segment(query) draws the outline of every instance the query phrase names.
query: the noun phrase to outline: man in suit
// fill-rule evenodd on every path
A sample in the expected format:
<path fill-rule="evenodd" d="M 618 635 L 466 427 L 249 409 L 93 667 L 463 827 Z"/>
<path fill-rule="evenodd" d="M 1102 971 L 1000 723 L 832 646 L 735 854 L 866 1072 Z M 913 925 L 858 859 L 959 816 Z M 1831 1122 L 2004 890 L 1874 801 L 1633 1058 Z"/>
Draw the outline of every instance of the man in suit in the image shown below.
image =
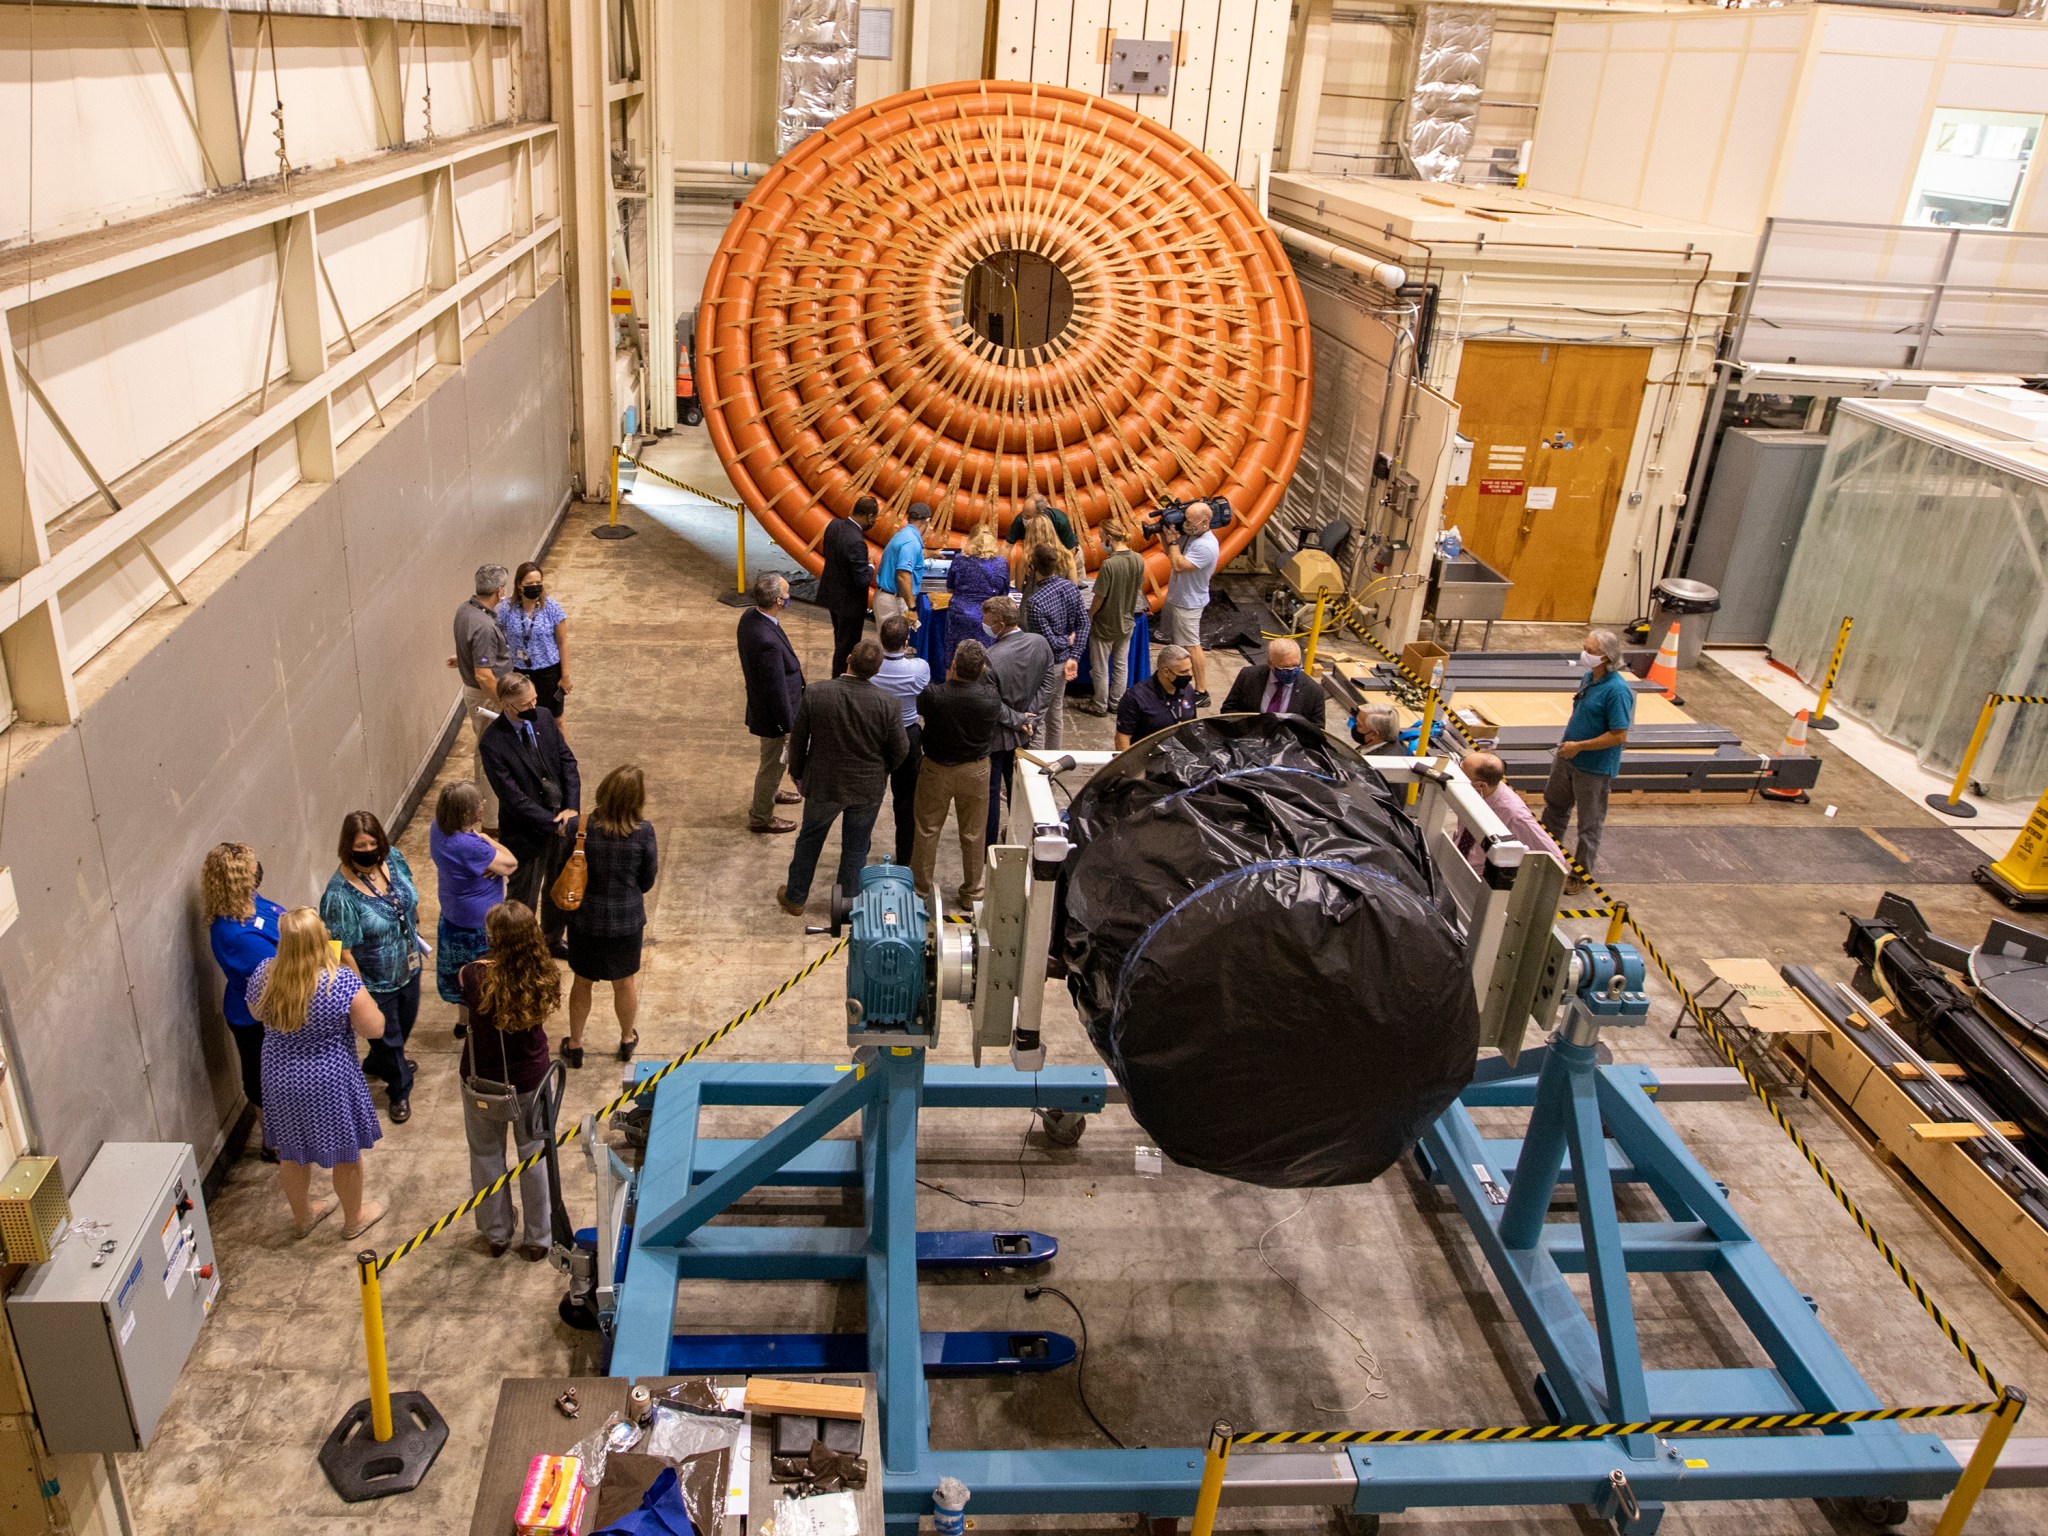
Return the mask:
<path fill-rule="evenodd" d="M 558 957 L 566 956 L 566 917 L 545 895 L 563 861 L 569 834 L 580 811 L 580 780 L 577 761 L 549 711 L 538 706 L 534 684 L 523 674 L 511 671 L 499 679 L 497 693 L 502 712 L 484 733 L 481 748 L 486 771 L 500 806 L 500 838 L 518 860 L 518 869 L 508 882 L 507 899 L 520 901 L 540 916 L 545 934 Z"/>
<path fill-rule="evenodd" d="M 1301 647 L 1293 639 L 1278 638 L 1268 642 L 1266 663 L 1244 667 L 1234 679 L 1220 713 L 1258 713 L 1299 716 L 1319 730 L 1324 728 L 1327 697 L 1321 686 L 1303 672 Z"/>
<path fill-rule="evenodd" d="M 776 896 L 785 913 L 801 917 L 820 853 L 833 823 L 843 818 L 837 884 L 843 891 L 854 892 L 868 853 L 873 828 L 892 773 L 909 752 L 898 698 L 873 685 L 884 655 L 878 641 L 862 638 L 849 654 L 847 674 L 805 690 L 791 730 L 789 769 L 805 795 L 805 809 L 785 883 Z"/>
<path fill-rule="evenodd" d="M 990 787 L 984 846 L 995 846 L 1005 823 L 1005 798 L 1012 788 L 1016 751 L 1030 743 L 1035 725 L 1049 707 L 1056 687 L 1064 687 L 1063 673 L 1045 637 L 1018 628 L 1019 605 L 1015 599 L 1001 596 L 988 598 L 983 605 L 983 625 L 993 638 L 986 648 L 986 663 L 1004 709 L 990 751 Z"/>
<path fill-rule="evenodd" d="M 779 618 L 790 597 L 787 579 L 769 571 L 758 576 L 749 589 L 754 606 L 740 616 L 737 632 L 737 646 L 746 692 L 745 725 L 760 742 L 760 755 L 749 816 L 749 829 L 758 834 L 786 834 L 796 830 L 795 822 L 775 815 L 775 806 L 800 804 L 801 795 L 781 788 L 787 742 L 805 686 L 801 664 Z"/>
<path fill-rule="evenodd" d="M 867 534 L 875 522 L 879 508 L 874 496 L 862 496 L 855 501 L 851 517 L 834 516 L 821 536 L 820 551 L 823 563 L 818 582 L 817 600 L 831 615 L 834 639 L 831 673 L 835 679 L 846 671 L 848 654 L 860 639 L 869 607 L 869 591 L 875 576 Z"/>

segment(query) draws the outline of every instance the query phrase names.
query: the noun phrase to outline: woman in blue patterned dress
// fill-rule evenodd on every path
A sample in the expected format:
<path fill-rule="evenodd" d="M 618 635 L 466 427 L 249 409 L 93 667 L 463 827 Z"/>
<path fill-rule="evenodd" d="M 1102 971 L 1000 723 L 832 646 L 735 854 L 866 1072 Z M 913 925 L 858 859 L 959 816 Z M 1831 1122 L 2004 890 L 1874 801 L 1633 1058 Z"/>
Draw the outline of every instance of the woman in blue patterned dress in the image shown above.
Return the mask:
<path fill-rule="evenodd" d="M 384 1033 L 385 1018 L 358 976 L 335 960 L 329 934 L 316 910 L 301 907 L 284 914 L 277 955 L 258 966 L 248 982 L 248 997 L 265 1030 L 262 1064 L 265 1129 L 279 1156 L 280 1177 L 300 1238 L 341 1204 L 346 1238 L 356 1238 L 383 1215 L 382 1205 L 364 1202 L 361 1157 L 382 1135 L 353 1046 L 353 1038 L 374 1039 Z M 316 1164 L 331 1171 L 335 1194 L 315 1204 L 310 1197 L 311 1169 Z"/>
<path fill-rule="evenodd" d="M 333 938 L 344 946 L 343 962 L 358 974 L 385 1018 L 385 1028 L 367 1050 L 362 1071 L 386 1083 L 392 1121 L 403 1125 L 410 1117 L 409 1094 L 416 1066 L 404 1052 L 419 1011 L 423 951 L 417 931 L 418 898 L 407 860 L 390 842 L 380 819 L 370 811 L 355 811 L 344 817 L 338 848 L 339 866 L 323 892 L 319 911 Z"/>
<path fill-rule="evenodd" d="M 496 611 L 508 645 L 512 668 L 528 675 L 534 684 L 540 705 L 560 719 L 565 710 L 567 694 L 573 688 L 569 676 L 565 612 L 556 600 L 546 594 L 544 572 L 538 564 L 529 561 L 518 568 L 510 594 Z"/>
<path fill-rule="evenodd" d="M 990 596 L 1007 595 L 1010 589 L 1009 563 L 1001 554 L 992 522 L 985 518 L 950 562 L 948 581 L 950 595 L 943 656 L 933 660 L 933 677 L 942 679 L 949 671 L 953 651 L 964 638 L 986 643 L 987 637 L 982 625 L 982 604 Z"/>

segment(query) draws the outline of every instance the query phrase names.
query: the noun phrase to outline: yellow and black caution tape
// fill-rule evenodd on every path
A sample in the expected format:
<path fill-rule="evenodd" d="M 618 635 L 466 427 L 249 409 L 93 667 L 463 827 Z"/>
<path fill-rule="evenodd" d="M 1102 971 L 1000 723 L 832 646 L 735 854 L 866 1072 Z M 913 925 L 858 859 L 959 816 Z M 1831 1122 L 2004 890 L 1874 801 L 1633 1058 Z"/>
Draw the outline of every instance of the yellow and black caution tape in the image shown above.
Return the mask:
<path fill-rule="evenodd" d="M 690 485 L 647 465 L 621 450 L 618 456 L 621 464 L 632 464 L 638 471 L 735 513 L 744 513 L 746 509 L 739 503 Z"/>
<path fill-rule="evenodd" d="M 687 1050 L 600 1108 L 593 1118 L 601 1121 L 650 1091 L 674 1071 L 705 1053 L 810 977 L 845 948 L 848 941 L 842 938 L 782 983 Z M 545 1147 L 517 1165 L 383 1257 L 376 1266 L 378 1274 L 435 1237 L 507 1186 L 517 1177 L 542 1163 L 548 1154 Z M 558 1132 L 553 1146 L 564 1147 L 582 1133 L 580 1123 Z"/>
<path fill-rule="evenodd" d="M 1983 1383 L 1996 1393 L 2003 1390 L 2000 1380 L 1931 1296 L 1782 1109 L 1770 1089 L 1741 1056 L 1642 927 L 1633 912 L 1604 889 L 1574 857 L 1570 868 L 1610 907 L 1619 906 L 1622 922 L 1680 999 L 1682 1007 L 1730 1066 L 1734 1067 L 1766 1110 L 1884 1261 Z"/>
<path fill-rule="evenodd" d="M 2028 705 L 2048 704 L 2048 695 L 1993 694 L 1990 700 L 1994 703 L 2018 703 Z"/>
<path fill-rule="evenodd" d="M 1762 1415 L 1664 1419 L 1632 1422 L 1404 1429 L 1256 1431 L 1232 1435 L 1231 1447 L 1254 1445 L 1427 1444 L 1497 1442 L 1573 1441 L 1643 1434 L 1662 1436 L 1748 1431 L 1803 1430 L 1850 1424 L 1987 1415 L 1999 1411 L 2001 1402 L 1997 1401 Z"/>

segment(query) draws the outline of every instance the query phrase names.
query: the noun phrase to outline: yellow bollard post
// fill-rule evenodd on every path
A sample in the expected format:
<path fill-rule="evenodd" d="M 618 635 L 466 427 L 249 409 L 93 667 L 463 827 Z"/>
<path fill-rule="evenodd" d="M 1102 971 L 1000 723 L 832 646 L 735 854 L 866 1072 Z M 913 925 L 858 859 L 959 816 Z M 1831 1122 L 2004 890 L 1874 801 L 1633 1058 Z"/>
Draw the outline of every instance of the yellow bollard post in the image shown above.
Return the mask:
<path fill-rule="evenodd" d="M 746 512 L 743 506 L 736 510 L 738 532 L 737 545 L 738 550 L 737 565 L 737 591 L 744 596 L 746 590 L 746 555 L 745 528 Z"/>
<path fill-rule="evenodd" d="M 367 1248 L 357 1255 L 369 1372 L 372 1437 L 381 1444 L 392 1439 L 393 1429 L 377 1253 Z"/>
<path fill-rule="evenodd" d="M 1625 935 L 1627 926 L 1627 908 L 1624 903 L 1616 901 L 1611 904 L 1609 924 L 1604 941 L 1611 945 L 1621 942 Z"/>
<path fill-rule="evenodd" d="M 1440 697 L 1438 690 L 1443 676 L 1443 665 L 1440 660 L 1432 672 L 1418 733 L 1415 755 L 1419 760 L 1429 757 L 1435 722 L 1437 705 Z M 1420 781 L 1411 781 L 1405 793 L 1406 803 L 1412 806 L 1418 802 Z"/>
<path fill-rule="evenodd" d="M 1320 590 L 1316 593 L 1314 617 L 1303 659 L 1304 674 L 1313 678 L 1319 639 L 1324 625 L 1327 593 Z"/>
<path fill-rule="evenodd" d="M 1951 1494 L 1934 1531 L 1934 1536 L 1961 1536 L 1979 1497 L 1987 1486 L 2000 1454 L 2026 1405 L 2026 1393 L 2017 1387 L 2008 1387 L 2002 1390 L 1998 1408 Z"/>
<path fill-rule="evenodd" d="M 1202 1479 L 1190 1530 L 1190 1536 L 1211 1536 L 1219 1503 L 1233 1432 L 1228 1422 L 1219 1420 L 1213 1423 L 1207 1446 Z"/>
<path fill-rule="evenodd" d="M 1977 815 L 1977 809 L 1963 801 L 1970 776 L 1988 733 L 1996 709 L 2005 696 L 1993 692 L 1987 696 L 1951 787 L 1946 795 L 1930 794 L 1924 797 L 1925 803 L 1934 810 L 1961 819 L 1971 819 Z"/>
<path fill-rule="evenodd" d="M 617 522 L 619 499 L 619 468 L 620 454 L 616 445 L 611 453 L 609 504 L 609 523 L 615 526 Z"/>
<path fill-rule="evenodd" d="M 1835 730 L 1840 723 L 1829 717 L 1826 712 L 1837 677 L 1854 618 L 1845 615 L 1840 627 L 1836 644 L 1816 704 L 1809 721 L 1811 727 L 1822 730 Z"/>
<path fill-rule="evenodd" d="M 633 537 L 636 531 L 629 527 L 623 527 L 618 523 L 622 452 L 615 444 L 612 452 L 611 463 L 609 516 L 607 522 L 592 530 L 592 536 L 607 540 L 619 540 Z"/>

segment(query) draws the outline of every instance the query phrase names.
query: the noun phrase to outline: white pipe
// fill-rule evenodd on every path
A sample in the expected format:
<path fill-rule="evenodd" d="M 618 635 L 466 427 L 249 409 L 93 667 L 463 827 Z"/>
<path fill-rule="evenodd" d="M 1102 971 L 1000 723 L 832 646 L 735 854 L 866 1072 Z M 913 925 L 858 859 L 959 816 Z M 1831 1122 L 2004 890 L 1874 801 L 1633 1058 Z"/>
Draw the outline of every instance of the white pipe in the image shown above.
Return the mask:
<path fill-rule="evenodd" d="M 1380 260 L 1347 246 L 1269 218 L 1269 223 L 1283 243 L 1333 264 L 1364 276 L 1391 291 L 1400 288 L 1407 280 L 1407 272 L 1400 265 Z"/>
<path fill-rule="evenodd" d="M 740 180 L 757 180 L 766 175 L 771 167 L 765 164 L 747 161 L 674 160 L 673 165 L 676 175 L 708 175 Z"/>

